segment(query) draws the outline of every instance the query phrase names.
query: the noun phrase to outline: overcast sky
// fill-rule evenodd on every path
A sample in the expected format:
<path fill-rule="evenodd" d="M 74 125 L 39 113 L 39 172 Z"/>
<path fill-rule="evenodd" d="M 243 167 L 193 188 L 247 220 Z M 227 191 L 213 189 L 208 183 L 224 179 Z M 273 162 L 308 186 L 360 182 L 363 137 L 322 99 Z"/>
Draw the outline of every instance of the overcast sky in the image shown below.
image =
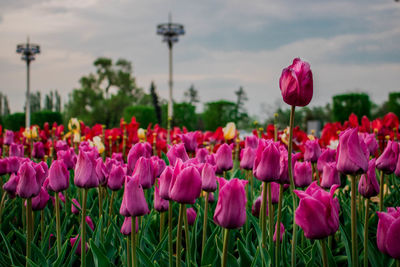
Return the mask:
<path fill-rule="evenodd" d="M 42 52 L 32 64 L 31 87 L 33 91 L 39 90 L 44 94 L 53 89 L 60 90 L 64 103 L 72 89 L 78 87 L 80 77 L 94 71 L 93 62 L 97 57 L 125 58 L 132 61 L 137 84 L 147 91 L 152 80 L 156 83 L 159 94 L 163 97 L 167 97 L 168 60 L 167 47 L 156 34 L 156 24 L 168 21 L 168 12 L 172 12 L 173 21 L 185 24 L 186 33 L 174 47 L 174 98 L 179 101 L 183 99 L 183 92 L 193 84 L 198 89 L 201 102 L 222 99 L 235 100 L 234 91 L 243 86 L 249 98 L 246 107 L 249 113 L 263 119 L 268 115 L 265 111 L 273 112 L 272 108 L 282 102 L 278 82 L 282 69 L 290 64 L 294 57 L 300 57 L 310 63 L 314 76 L 314 94 L 311 105 L 323 105 L 331 100 L 332 95 L 349 91 L 368 92 L 375 103 L 381 103 L 387 99 L 388 92 L 400 90 L 400 3 L 389 0 L 353 0 L 326 1 L 322 0 L 282 1 L 204 0 L 200 1 L 67 0 L 0 0 L 0 91 L 8 95 L 12 112 L 21 111 L 24 104 L 26 85 L 26 72 L 25 65 L 15 51 L 16 44 L 26 41 L 29 34 L 31 41 L 41 45 Z"/>

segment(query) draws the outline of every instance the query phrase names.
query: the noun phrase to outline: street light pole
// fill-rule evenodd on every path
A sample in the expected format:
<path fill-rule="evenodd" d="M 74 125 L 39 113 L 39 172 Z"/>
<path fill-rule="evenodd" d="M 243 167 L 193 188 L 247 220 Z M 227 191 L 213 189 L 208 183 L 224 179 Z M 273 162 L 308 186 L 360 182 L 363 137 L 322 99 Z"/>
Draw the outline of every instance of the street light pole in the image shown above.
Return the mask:
<path fill-rule="evenodd" d="M 167 42 L 169 51 L 169 97 L 168 103 L 167 134 L 167 143 L 170 144 L 170 135 L 171 123 L 173 116 L 173 52 L 173 44 L 178 42 L 178 36 L 185 34 L 184 27 L 182 24 L 173 23 L 170 15 L 168 23 L 159 24 L 157 27 L 157 34 L 162 35 L 163 37 L 163 42 Z"/>
<path fill-rule="evenodd" d="M 29 37 L 26 44 L 18 44 L 17 47 L 16 52 L 22 55 L 21 59 L 25 61 L 26 61 L 27 71 L 27 86 L 26 95 L 25 114 L 25 128 L 30 128 L 30 62 L 34 60 L 35 60 L 35 55 L 40 53 L 40 46 L 36 44 L 33 44 L 29 43 Z"/>

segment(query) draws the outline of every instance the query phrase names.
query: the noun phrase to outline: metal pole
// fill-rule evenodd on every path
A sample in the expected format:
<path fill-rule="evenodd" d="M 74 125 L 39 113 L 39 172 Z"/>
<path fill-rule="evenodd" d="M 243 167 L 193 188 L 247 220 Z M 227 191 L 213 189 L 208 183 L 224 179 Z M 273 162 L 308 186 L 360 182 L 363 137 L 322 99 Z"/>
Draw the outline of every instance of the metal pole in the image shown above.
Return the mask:
<path fill-rule="evenodd" d="M 172 42 L 170 42 L 168 43 L 169 51 L 169 93 L 168 110 L 168 114 L 167 133 L 167 141 L 169 145 L 171 142 L 170 137 L 171 123 L 173 115 L 173 98 L 172 100 L 173 92 L 173 82 L 172 77 L 173 73 L 172 56 L 172 46 L 173 48 Z"/>
<path fill-rule="evenodd" d="M 26 117 L 25 128 L 30 128 L 30 61 L 28 58 L 27 63 L 27 84 L 26 101 Z"/>

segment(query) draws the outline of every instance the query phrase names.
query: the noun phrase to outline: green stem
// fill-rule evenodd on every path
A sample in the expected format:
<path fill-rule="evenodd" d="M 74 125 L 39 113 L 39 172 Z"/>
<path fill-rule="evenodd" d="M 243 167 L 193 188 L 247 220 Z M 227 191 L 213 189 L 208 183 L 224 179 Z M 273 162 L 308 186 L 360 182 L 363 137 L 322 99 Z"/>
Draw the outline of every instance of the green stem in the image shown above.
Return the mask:
<path fill-rule="evenodd" d="M 137 266 L 136 257 L 136 239 L 136 217 L 132 216 L 131 219 L 131 263 L 133 267 L 135 267 Z"/>
<path fill-rule="evenodd" d="M 400 267 L 400 260 L 398 258 L 396 261 L 396 267 Z"/>
<path fill-rule="evenodd" d="M 206 241 L 207 233 L 207 228 L 208 210 L 208 204 L 209 192 L 206 192 L 204 200 L 205 201 L 204 212 L 203 228 L 202 243 L 201 253 L 201 257 L 203 257 L 204 250 Z"/>
<path fill-rule="evenodd" d="M 327 251 L 326 250 L 326 239 L 324 238 L 325 239 L 321 239 L 320 242 L 322 250 L 322 255 L 323 267 L 328 267 Z"/>
<path fill-rule="evenodd" d="M 252 188 L 254 188 L 253 183 L 253 177 L 252 170 L 249 170 L 248 173 L 249 173 L 250 187 L 250 205 L 254 202 L 252 202 L 253 200 L 253 193 L 254 189 Z"/>
<path fill-rule="evenodd" d="M 86 215 L 86 206 L 88 190 L 87 188 L 83 188 L 82 191 L 82 209 L 81 228 L 81 267 L 85 267 L 86 265 L 86 219 L 85 221 Z"/>
<path fill-rule="evenodd" d="M 172 229 L 173 228 L 172 221 L 172 207 L 173 203 L 170 199 L 169 201 L 168 214 L 168 239 L 169 247 L 168 245 L 169 253 L 169 267 L 172 267 L 173 265 L 173 254 Z"/>
<path fill-rule="evenodd" d="M 185 204 L 181 204 L 184 206 L 184 223 L 185 233 L 185 237 L 186 249 L 185 247 L 186 253 L 186 259 L 187 263 L 186 266 L 190 266 L 191 264 L 190 246 L 190 235 L 188 221 L 186 209 L 186 205 Z"/>
<path fill-rule="evenodd" d="M 381 171 L 380 181 L 380 185 L 379 202 L 379 210 L 382 211 L 383 211 L 383 208 L 384 204 L 383 206 L 384 202 L 383 204 L 384 198 L 384 173 L 385 172 Z"/>
<path fill-rule="evenodd" d="M 183 208 L 184 204 L 180 204 L 179 209 L 178 223 L 177 230 L 176 250 L 176 267 L 180 267 L 181 265 L 181 247 L 182 229 L 183 212 Z"/>
<path fill-rule="evenodd" d="M 131 266 L 130 261 L 130 243 L 129 236 L 127 236 L 126 239 L 126 248 L 127 252 L 126 250 L 127 255 L 126 253 L 127 259 L 126 259 L 127 261 L 127 266 L 129 267 Z"/>
<path fill-rule="evenodd" d="M 270 181 L 267 185 L 268 197 L 268 206 L 269 224 L 269 249 L 271 253 L 271 265 L 275 264 L 274 263 L 273 243 L 274 225 L 274 214 L 272 202 L 271 189 L 271 183 Z M 279 225 L 278 228 L 280 228 Z"/>
<path fill-rule="evenodd" d="M 358 265 L 358 261 L 357 256 L 358 258 L 357 249 L 357 231 L 356 226 L 357 220 L 356 199 L 356 183 L 355 176 L 351 174 L 351 226 L 352 246 L 352 266 L 357 267 Z"/>
<path fill-rule="evenodd" d="M 57 255 L 60 256 L 61 254 L 61 233 L 60 218 L 60 214 L 59 197 L 58 192 L 56 192 L 55 195 L 55 200 L 56 218 L 56 224 L 57 242 Z"/>
<path fill-rule="evenodd" d="M 222 262 L 221 266 L 224 267 L 226 267 L 227 252 L 228 248 L 229 234 L 229 229 L 224 229 L 224 240 L 223 247 Z"/>
<path fill-rule="evenodd" d="M 163 237 L 164 231 L 165 216 L 165 212 L 161 212 L 160 215 L 160 235 L 159 237 L 160 243 Z"/>
<path fill-rule="evenodd" d="M 369 203 L 370 201 L 368 197 L 365 201 L 365 213 L 364 232 L 364 267 L 368 267 L 368 231 L 369 213 Z"/>
<path fill-rule="evenodd" d="M 4 192 L 3 193 L 0 204 L 0 226 L 2 221 L 2 216 L 3 210 L 5 203 L 7 194 L 8 193 Z"/>
<path fill-rule="evenodd" d="M 44 211 L 43 208 L 40 212 L 40 215 L 41 219 L 40 217 L 41 223 L 40 221 L 41 227 L 41 241 L 43 244 L 44 240 L 44 233 L 45 235 L 44 230 Z"/>
<path fill-rule="evenodd" d="M 31 234 L 32 215 L 31 217 L 32 209 L 32 199 L 30 198 L 25 201 L 27 201 L 26 212 L 26 228 L 27 232 L 26 239 L 26 265 L 27 267 L 31 265 L 28 263 L 28 259 L 31 259 L 31 240 L 32 232 Z"/>
<path fill-rule="evenodd" d="M 99 220 L 102 220 L 103 206 L 103 192 L 102 188 L 103 189 L 101 185 L 100 184 L 98 188 L 99 204 Z M 102 243 L 103 241 L 103 228 L 102 230 L 103 226 L 102 227 L 103 223 L 101 223 L 100 235 L 100 239 Z"/>
<path fill-rule="evenodd" d="M 294 182 L 292 168 L 292 146 L 294 122 L 295 112 L 295 106 L 291 106 L 290 121 L 289 135 L 288 152 L 288 174 L 290 181 L 290 187 L 293 204 L 292 211 L 293 209 L 293 225 L 292 230 L 293 228 L 292 237 L 291 259 L 291 266 L 294 267 L 296 266 L 296 257 L 297 235 L 297 225 L 295 222 L 295 211 L 297 207 L 297 198 L 294 192 L 295 187 Z"/>
<path fill-rule="evenodd" d="M 278 207 L 277 216 L 277 224 L 276 247 L 275 254 L 276 262 L 276 266 L 279 267 L 280 265 L 280 232 L 281 214 L 282 209 L 283 191 L 284 187 L 283 184 L 280 184 L 279 193 Z"/>
<path fill-rule="evenodd" d="M 261 208 L 261 216 L 262 216 L 261 220 L 262 226 L 261 224 L 262 236 L 262 245 L 264 249 L 266 246 L 266 214 L 267 196 L 267 183 L 265 182 L 263 182 L 263 190 L 262 195 L 263 193 Z M 268 212 L 270 213 L 270 209 Z"/>
<path fill-rule="evenodd" d="M 108 227 L 110 224 L 112 219 L 113 207 L 113 203 L 115 195 L 115 191 L 113 190 L 111 194 L 109 206 L 109 212 Z"/>

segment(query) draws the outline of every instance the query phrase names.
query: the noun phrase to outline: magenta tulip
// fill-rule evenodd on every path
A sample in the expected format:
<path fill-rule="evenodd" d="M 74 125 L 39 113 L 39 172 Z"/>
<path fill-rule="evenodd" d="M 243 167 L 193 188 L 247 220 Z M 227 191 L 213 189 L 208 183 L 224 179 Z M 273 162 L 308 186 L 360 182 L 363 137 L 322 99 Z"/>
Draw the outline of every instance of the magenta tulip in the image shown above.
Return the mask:
<path fill-rule="evenodd" d="M 376 139 L 375 134 L 365 134 L 364 137 L 364 141 L 370 153 L 370 155 L 374 155 L 378 148 L 378 144 Z"/>
<path fill-rule="evenodd" d="M 80 150 L 75 168 L 75 173 L 74 182 L 76 186 L 83 188 L 91 188 L 99 186 L 99 180 L 96 171 L 96 155 L 93 150 L 85 151 L 81 149 Z"/>
<path fill-rule="evenodd" d="M 8 158 L 4 158 L 0 159 L 0 175 L 3 175 L 8 173 Z"/>
<path fill-rule="evenodd" d="M 259 180 L 266 182 L 277 181 L 280 176 L 280 160 L 281 154 L 279 148 L 278 143 L 274 143 L 273 141 L 267 141 L 260 139 L 255 158 L 253 169 L 253 173 L 255 177 Z"/>
<path fill-rule="evenodd" d="M 62 140 L 58 140 L 57 142 L 56 140 L 55 148 L 56 152 L 61 151 L 69 150 L 70 147 L 68 146 L 67 142 Z"/>
<path fill-rule="evenodd" d="M 262 203 L 262 194 L 255 199 L 253 203 L 251 213 L 252 211 L 253 216 L 258 217 L 260 216 L 261 207 Z M 266 208 L 266 216 L 268 216 L 268 199 L 267 197 Z"/>
<path fill-rule="evenodd" d="M 245 188 L 244 188 L 248 181 L 234 178 L 221 187 L 221 184 L 217 204 L 214 215 L 214 221 L 220 226 L 224 228 L 230 229 L 239 228 L 243 226 L 246 220 L 246 204 L 247 200 L 246 195 Z"/>
<path fill-rule="evenodd" d="M 22 164 L 18 172 L 18 176 L 19 178 L 16 190 L 17 195 L 22 198 L 28 199 L 36 196 L 39 194 L 41 186 L 40 180 L 36 179 L 39 177 L 36 174 L 36 173 L 35 169 L 33 165 L 35 163 L 28 161 Z"/>
<path fill-rule="evenodd" d="M 298 58 L 295 58 L 292 64 L 286 68 L 283 69 L 279 82 L 279 84 L 284 102 L 292 106 L 305 106 L 309 104 L 312 98 L 313 94 L 313 76 L 310 67 L 309 63 L 305 62 Z"/>
<path fill-rule="evenodd" d="M 189 167 L 184 168 L 179 171 L 174 170 L 174 173 L 170 184 L 169 193 L 169 197 L 173 200 L 179 203 L 184 204 L 194 204 L 196 199 L 200 196 L 201 191 L 202 187 L 202 183 L 201 176 L 196 167 L 192 166 L 187 166 Z M 175 169 L 178 167 L 176 165 Z"/>
<path fill-rule="evenodd" d="M 196 157 L 199 163 L 204 163 L 206 162 L 206 158 L 209 153 L 208 149 L 204 148 L 200 148 L 196 150 Z"/>
<path fill-rule="evenodd" d="M 115 152 L 113 153 L 111 158 L 116 161 L 120 163 L 124 163 L 124 159 L 122 153 L 117 153 Z"/>
<path fill-rule="evenodd" d="M 290 184 L 289 176 L 288 171 L 288 151 L 282 146 L 280 146 L 280 158 L 279 163 L 280 169 L 278 183 L 287 185 Z M 294 166 L 296 161 L 301 157 L 301 153 L 300 152 L 296 154 L 292 154 L 292 166 Z"/>
<path fill-rule="evenodd" d="M 126 176 L 125 181 L 125 185 L 123 197 L 120 210 L 120 214 L 126 217 L 131 216 L 135 217 L 144 215 L 149 212 L 148 206 L 145 198 L 142 186 L 140 184 L 139 177 L 136 175 L 132 176 Z"/>
<path fill-rule="evenodd" d="M 252 136 L 247 136 L 245 139 L 245 148 L 249 148 L 249 147 L 253 149 L 257 149 L 259 140 L 258 141 L 258 137 L 255 135 L 250 135 Z"/>
<path fill-rule="evenodd" d="M 107 184 L 108 188 L 114 191 L 120 190 L 122 187 L 124 183 L 126 174 L 127 174 L 127 168 L 120 165 L 114 164 L 116 165 L 112 165 L 111 170 L 109 174 L 109 176 L 107 180 Z"/>
<path fill-rule="evenodd" d="M 150 158 L 140 157 L 136 163 L 136 165 L 134 169 L 133 174 L 138 176 L 139 178 L 140 183 L 143 188 L 143 189 L 147 189 L 151 188 L 155 181 L 154 172 L 153 168 L 152 161 Z"/>
<path fill-rule="evenodd" d="M 166 165 L 165 161 L 156 156 L 152 156 L 151 158 L 153 169 L 154 175 L 153 173 L 154 178 L 159 177 L 166 167 Z"/>
<path fill-rule="evenodd" d="M 68 149 L 64 150 L 59 150 L 57 153 L 57 159 L 62 159 L 66 165 L 68 169 L 69 170 L 74 169 L 77 161 L 77 157 L 73 148 L 69 148 L 68 146 Z"/>
<path fill-rule="evenodd" d="M 383 253 L 387 254 L 393 258 L 400 259 L 400 239 L 398 238 L 400 231 L 400 207 L 395 208 L 388 208 L 386 212 L 377 212 L 379 219 L 377 229 L 377 245 L 379 250 Z"/>
<path fill-rule="evenodd" d="M 132 227 L 132 223 L 131 221 L 132 217 L 125 217 L 123 224 L 120 231 L 123 235 L 128 236 L 131 234 Z M 139 229 L 138 217 L 135 217 L 136 224 L 135 231 L 137 233 Z"/>
<path fill-rule="evenodd" d="M 247 147 L 242 150 L 241 149 L 241 153 L 240 168 L 243 169 L 248 170 L 252 170 L 253 168 L 256 155 L 256 149 L 254 149 L 251 147 Z"/>
<path fill-rule="evenodd" d="M 40 191 L 38 195 L 32 198 L 32 210 L 34 211 L 43 210 L 46 206 L 50 198 L 49 194 L 48 193 L 45 188 L 41 187 Z"/>
<path fill-rule="evenodd" d="M 171 166 L 167 166 L 164 170 L 160 176 L 159 182 L 160 188 L 160 194 L 159 192 L 160 197 L 166 200 L 170 200 L 169 193 L 170 184 L 171 182 L 174 170 L 173 169 Z"/>
<path fill-rule="evenodd" d="M 168 210 L 169 205 L 169 201 L 164 199 L 160 197 L 159 192 L 160 194 L 159 189 L 157 185 L 154 188 L 154 209 L 158 211 L 159 212 L 163 212 Z"/>
<path fill-rule="evenodd" d="M 75 199 L 72 199 L 71 208 L 71 212 L 76 215 L 78 215 L 81 209 L 81 207 L 77 199 L 73 198 Z"/>
<path fill-rule="evenodd" d="M 215 173 L 215 167 L 207 163 L 205 163 L 203 167 L 201 172 L 202 186 L 202 190 L 206 191 L 207 192 L 214 192 L 217 188 L 217 179 Z"/>
<path fill-rule="evenodd" d="M 231 169 L 232 169 L 233 165 L 232 153 L 232 149 L 228 144 L 224 143 L 218 149 L 215 156 L 215 160 L 217 168 L 217 173 L 222 173 Z"/>
<path fill-rule="evenodd" d="M 58 192 L 65 190 L 69 187 L 69 181 L 70 175 L 65 164 L 64 164 L 63 160 L 54 160 L 49 170 L 49 174 L 48 178 L 49 182 L 48 187 L 51 191 Z"/>
<path fill-rule="evenodd" d="M 76 246 L 75 254 L 80 255 L 81 255 L 81 239 L 78 234 L 77 236 L 76 236 L 72 238 L 70 238 L 70 241 L 71 247 L 74 247 L 76 241 L 78 241 L 77 248 Z M 86 241 L 85 243 L 85 247 L 86 251 L 88 250 L 88 246 Z M 78 239 L 79 237 L 79 241 Z"/>
<path fill-rule="evenodd" d="M 181 134 L 180 137 L 181 138 L 187 152 L 195 152 L 198 144 L 197 145 L 197 140 L 198 132 L 189 132 L 185 134 Z"/>
<path fill-rule="evenodd" d="M 171 166 L 175 166 L 177 159 L 181 159 L 184 162 L 188 160 L 189 158 L 189 157 L 186 151 L 184 144 L 175 144 L 168 150 L 167 155 L 166 153 L 168 159 Z"/>
<path fill-rule="evenodd" d="M 151 145 L 147 142 L 143 142 L 145 143 L 138 143 L 133 146 L 132 147 L 129 152 L 127 158 L 128 169 L 128 173 L 131 174 L 134 169 L 136 165 L 136 163 L 140 157 L 150 158 L 152 154 L 152 149 Z"/>
<path fill-rule="evenodd" d="M 24 146 L 22 144 L 12 143 L 9 148 L 9 156 L 12 157 L 24 157 Z"/>
<path fill-rule="evenodd" d="M 12 173 L 8 181 L 3 185 L 3 189 L 8 193 L 10 198 L 14 198 L 16 194 L 16 191 L 19 179 L 18 175 L 17 175 L 14 173 Z"/>
<path fill-rule="evenodd" d="M 106 167 L 101 157 L 100 157 L 96 159 L 96 163 L 95 170 L 99 181 L 99 185 L 103 186 L 106 185 L 108 176 L 108 172 Z"/>
<path fill-rule="evenodd" d="M 347 174 L 352 174 L 352 175 L 364 173 L 368 170 L 369 152 L 363 140 L 358 137 L 358 132 L 357 128 L 350 128 L 340 133 L 339 138 L 339 144 L 337 150 L 337 170 L 342 173 Z"/>
<path fill-rule="evenodd" d="M 32 156 L 37 159 L 41 159 L 44 158 L 45 154 L 45 151 L 44 146 L 42 142 L 35 142 L 33 145 L 33 147 Z"/>
<path fill-rule="evenodd" d="M 285 231 L 285 227 L 284 227 L 283 223 L 280 223 L 280 242 L 282 242 L 283 235 Z M 275 230 L 273 238 L 273 241 L 276 242 L 277 230 L 277 226 L 279 225 L 275 224 Z"/>
<path fill-rule="evenodd" d="M 379 193 L 380 187 L 376 178 L 375 167 L 375 159 L 371 159 L 369 162 L 368 170 L 366 174 L 362 174 L 358 185 L 358 190 L 360 194 L 366 198 L 371 198 L 369 197 L 377 196 Z"/>
<path fill-rule="evenodd" d="M 330 163 L 326 163 L 323 169 L 323 170 L 321 178 L 321 187 L 328 189 L 332 187 L 334 185 L 339 185 L 339 187 L 341 183 L 339 173 L 337 170 L 335 162 L 328 162 Z"/>
<path fill-rule="evenodd" d="M 3 141 L 5 145 L 11 145 L 14 141 L 14 132 L 10 130 L 6 130 L 5 133 L 4 137 L 4 141 Z"/>
<path fill-rule="evenodd" d="M 317 168 L 319 172 L 323 172 L 323 169 L 325 165 L 329 162 L 336 162 L 336 150 L 328 148 L 324 150 L 323 150 L 317 162 Z"/>
<path fill-rule="evenodd" d="M 335 233 L 339 227 L 339 202 L 337 198 L 333 198 L 334 193 L 338 185 L 331 186 L 330 192 L 327 192 L 317 185 L 316 181 L 309 186 L 305 192 L 303 191 L 293 190 L 300 199 L 299 205 L 295 212 L 295 223 L 300 226 L 304 232 L 305 237 L 312 239 L 322 239 Z"/>
<path fill-rule="evenodd" d="M 399 153 L 399 144 L 396 142 L 389 140 L 386 147 L 383 152 L 380 156 L 376 161 L 376 168 L 382 171 L 387 174 L 391 174 L 395 171 Z"/>
<path fill-rule="evenodd" d="M 319 145 L 318 140 L 307 140 L 305 143 L 304 161 L 309 161 L 313 163 L 316 163 L 318 159 L 321 154 L 321 149 Z"/>
<path fill-rule="evenodd" d="M 194 208 L 190 208 L 186 209 L 188 224 L 189 226 L 194 225 L 197 215 L 197 214 Z"/>

